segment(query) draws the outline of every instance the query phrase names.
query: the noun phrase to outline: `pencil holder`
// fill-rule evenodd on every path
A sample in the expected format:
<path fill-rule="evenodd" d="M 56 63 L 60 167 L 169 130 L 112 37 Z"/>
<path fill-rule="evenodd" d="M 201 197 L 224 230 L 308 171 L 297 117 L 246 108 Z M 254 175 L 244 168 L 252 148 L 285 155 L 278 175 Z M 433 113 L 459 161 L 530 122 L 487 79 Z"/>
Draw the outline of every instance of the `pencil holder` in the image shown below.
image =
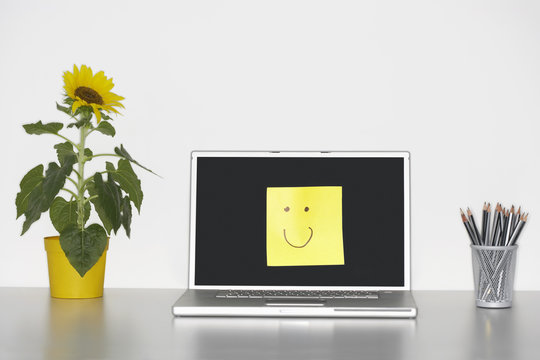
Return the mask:
<path fill-rule="evenodd" d="M 476 300 L 477 307 L 492 308 L 506 308 L 511 307 L 512 303 L 513 287 L 517 249 L 518 245 L 506 246 L 485 246 L 471 245 L 474 283 Z"/>

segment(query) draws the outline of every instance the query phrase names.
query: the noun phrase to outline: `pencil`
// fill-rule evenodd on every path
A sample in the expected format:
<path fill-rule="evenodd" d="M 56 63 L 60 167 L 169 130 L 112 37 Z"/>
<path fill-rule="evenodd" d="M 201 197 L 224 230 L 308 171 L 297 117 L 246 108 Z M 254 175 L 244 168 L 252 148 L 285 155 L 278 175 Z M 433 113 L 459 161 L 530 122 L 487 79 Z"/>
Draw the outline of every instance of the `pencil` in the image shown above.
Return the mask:
<path fill-rule="evenodd" d="M 476 239 L 478 239 L 478 246 L 480 243 L 480 235 L 472 214 L 471 210 L 468 207 L 467 212 L 469 218 L 470 224 L 472 228 L 475 235 L 476 235 Z"/>
<path fill-rule="evenodd" d="M 487 207 L 485 201 L 484 203 L 482 213 L 482 222 L 481 237 L 480 241 L 482 245 L 485 245 L 485 241 L 486 237 L 485 238 L 486 232 L 486 219 Z"/>
<path fill-rule="evenodd" d="M 490 243 L 491 247 L 495 245 L 498 239 L 498 235 L 500 226 L 500 215 L 501 207 L 499 203 L 497 203 L 496 208 L 496 212 L 495 210 L 493 225 L 492 238 Z"/>
<path fill-rule="evenodd" d="M 517 226 L 516 225 L 516 230 L 512 236 L 512 237 L 509 242 L 509 244 L 510 246 L 515 245 L 524 226 L 525 225 L 527 220 L 528 214 L 526 215 L 522 215 L 522 216 Z"/>
<path fill-rule="evenodd" d="M 506 210 L 503 207 L 501 214 L 501 222 L 500 231 L 501 229 L 497 243 L 497 246 L 501 246 L 504 244 L 504 240 L 507 228 L 508 223 L 507 220 Z"/>
<path fill-rule="evenodd" d="M 462 210 L 463 209 L 460 209 L 462 220 L 469 236 L 472 244 L 475 245 L 476 245 L 475 236 L 465 215 Z"/>
<path fill-rule="evenodd" d="M 515 231 L 518 225 L 520 220 L 521 220 L 521 207 L 519 207 L 518 212 L 516 214 L 516 218 L 515 225 L 512 231 L 512 232 L 516 232 Z"/>
<path fill-rule="evenodd" d="M 505 241 L 505 245 L 507 245 L 510 243 L 510 239 L 514 229 L 515 225 L 515 217 L 514 206 L 512 205 L 509 215 L 509 217 L 508 222 L 509 222 L 506 236 Z"/>
<path fill-rule="evenodd" d="M 491 207 L 490 203 L 488 203 L 487 210 L 487 216 L 485 229 L 486 232 L 484 236 L 484 245 L 490 245 L 490 227 L 491 211 Z"/>

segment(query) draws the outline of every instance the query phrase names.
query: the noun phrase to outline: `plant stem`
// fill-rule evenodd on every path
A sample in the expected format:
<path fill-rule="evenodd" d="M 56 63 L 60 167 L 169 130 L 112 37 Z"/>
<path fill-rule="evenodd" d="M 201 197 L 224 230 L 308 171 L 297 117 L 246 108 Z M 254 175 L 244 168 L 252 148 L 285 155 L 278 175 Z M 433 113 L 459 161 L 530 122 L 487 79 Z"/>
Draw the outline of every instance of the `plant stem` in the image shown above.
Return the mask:
<path fill-rule="evenodd" d="M 90 159 L 96 157 L 104 156 L 117 157 L 123 158 L 125 157 L 117 154 L 107 154 L 103 153 L 105 154 L 95 154 L 91 156 L 88 157 L 88 159 Z"/>
<path fill-rule="evenodd" d="M 75 143 L 66 137 L 60 134 L 54 133 L 50 133 L 53 135 L 55 135 L 65 140 L 74 146 L 78 146 Z"/>
<path fill-rule="evenodd" d="M 77 182 L 71 178 L 70 177 L 66 177 L 66 179 L 73 183 L 76 187 L 78 186 Z"/>
<path fill-rule="evenodd" d="M 86 160 L 84 154 L 85 144 L 86 138 L 88 134 L 88 126 L 81 126 L 80 131 L 80 141 L 77 146 L 78 152 L 78 169 L 77 173 L 78 177 L 77 185 L 78 195 L 77 199 L 78 205 L 78 214 L 77 223 L 82 232 L 84 228 L 84 211 L 85 199 L 84 194 L 85 190 L 84 183 L 84 164 Z"/>
<path fill-rule="evenodd" d="M 73 198 L 74 197 L 77 198 L 77 194 L 76 194 L 72 191 L 71 190 L 66 188 L 62 188 L 61 190 L 65 191 L 71 194 Z"/>
<path fill-rule="evenodd" d="M 98 197 L 98 195 L 95 195 L 91 196 L 89 198 L 85 199 L 84 203 L 86 203 Z"/>

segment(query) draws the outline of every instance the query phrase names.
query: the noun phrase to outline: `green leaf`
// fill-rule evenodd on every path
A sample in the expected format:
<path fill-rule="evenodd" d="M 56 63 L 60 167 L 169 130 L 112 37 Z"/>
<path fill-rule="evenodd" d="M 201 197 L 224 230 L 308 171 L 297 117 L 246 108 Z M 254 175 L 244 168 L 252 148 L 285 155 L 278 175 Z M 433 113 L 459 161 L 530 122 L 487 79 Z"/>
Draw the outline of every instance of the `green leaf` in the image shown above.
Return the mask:
<path fill-rule="evenodd" d="M 71 143 L 67 142 L 54 145 L 54 146 L 56 150 L 58 159 L 60 164 L 62 165 L 64 164 L 67 157 L 76 157 L 76 155 L 74 151 L 73 152 L 73 147 Z M 74 158 L 73 163 L 77 162 Z"/>
<path fill-rule="evenodd" d="M 61 197 L 56 197 L 51 205 L 49 212 L 50 218 L 52 223 L 56 230 L 60 233 L 69 225 L 77 225 L 78 215 L 78 205 L 77 201 L 67 201 Z M 84 207 L 84 222 L 86 223 L 90 215 L 90 204 L 87 202 Z"/>
<path fill-rule="evenodd" d="M 25 221 L 23 225 L 22 235 L 30 228 L 31 224 L 39 219 L 42 213 L 49 209 L 54 199 L 65 183 L 66 177 L 71 173 L 73 164 L 74 157 L 67 157 L 65 162 L 61 167 L 55 163 L 50 163 L 41 184 L 33 190 L 28 198 L 28 205 L 25 213 Z"/>
<path fill-rule="evenodd" d="M 63 128 L 63 124 L 55 122 L 44 124 L 40 121 L 36 122 L 38 123 L 22 125 L 24 126 L 23 127 L 28 134 L 32 134 L 39 135 L 48 133 L 51 134 L 58 134 L 59 131 Z"/>
<path fill-rule="evenodd" d="M 107 182 L 104 182 L 100 173 L 96 173 L 94 176 L 94 188 L 99 198 L 101 206 L 112 227 L 112 229 L 116 234 L 121 224 L 121 189 L 113 180 L 112 176 L 109 174 Z"/>
<path fill-rule="evenodd" d="M 71 110 L 71 106 L 69 107 L 62 106 L 57 103 L 56 105 L 57 109 L 58 110 L 64 113 L 65 113 L 70 116 L 73 116 Z"/>
<path fill-rule="evenodd" d="M 69 105 L 70 109 L 71 108 L 75 100 L 71 98 L 66 95 L 66 96 L 63 101 L 63 103 Z"/>
<path fill-rule="evenodd" d="M 96 197 L 90 200 L 94 206 L 94 210 L 95 209 L 102 223 L 108 234 L 110 234 L 113 227 L 111 222 L 108 217 L 103 204 L 99 197 Z M 91 197 L 92 196 L 99 196 L 97 190 L 95 189 L 95 185 L 93 181 L 92 181 L 87 184 L 87 189 Z"/>
<path fill-rule="evenodd" d="M 141 183 L 137 176 L 134 172 L 128 160 L 122 159 L 118 161 L 118 169 L 115 170 L 113 165 L 109 162 L 106 163 L 106 168 L 110 175 L 112 175 L 113 179 L 120 184 L 120 187 L 128 194 L 130 199 L 134 204 L 140 214 L 140 207 L 142 203 L 143 197 L 143 193 L 141 187 Z"/>
<path fill-rule="evenodd" d="M 50 163 L 43 180 L 43 192 L 49 204 L 51 204 L 55 197 L 64 185 L 67 177 L 72 171 L 73 165 L 77 159 L 74 157 L 66 157 L 64 160 L 64 164 L 60 167 L 55 163 Z"/>
<path fill-rule="evenodd" d="M 121 219 L 122 225 L 124 228 L 129 239 L 130 235 L 130 228 L 132 217 L 132 211 L 131 204 L 130 200 L 128 196 L 125 196 L 122 200 L 122 212 Z"/>
<path fill-rule="evenodd" d="M 39 165 L 29 171 L 23 178 L 20 183 L 20 191 L 16 197 L 17 219 L 27 210 L 28 204 L 28 199 L 30 195 L 34 190 L 40 186 L 44 178 L 43 173 L 44 165 Z"/>
<path fill-rule="evenodd" d="M 113 120 L 112 118 L 105 113 L 100 111 L 102 118 L 102 120 Z"/>
<path fill-rule="evenodd" d="M 97 224 L 93 224 L 86 228 L 81 229 L 74 225 L 68 225 L 60 235 L 60 244 L 70 263 L 80 275 L 82 277 L 94 266 L 102 255 L 106 247 L 107 241 L 107 234 L 103 228 Z"/>
<path fill-rule="evenodd" d="M 23 228 L 21 234 L 22 235 L 26 232 L 35 221 L 39 220 L 42 212 L 47 211 L 47 205 L 45 197 L 43 195 L 43 187 L 41 182 L 38 187 L 33 190 L 28 198 L 28 206 L 24 214 L 25 216 L 25 220 L 23 224 Z"/>
<path fill-rule="evenodd" d="M 90 161 L 91 160 L 93 156 L 93 152 L 88 148 L 85 148 L 84 150 L 84 154 L 87 159 L 87 161 Z"/>
<path fill-rule="evenodd" d="M 100 132 L 106 135 L 108 135 L 112 137 L 114 137 L 116 133 L 114 128 L 109 122 L 105 121 L 101 121 L 97 127 L 96 126 L 95 130 Z"/>
<path fill-rule="evenodd" d="M 144 169 L 154 174 L 155 175 L 160 176 L 151 170 L 145 167 L 132 158 L 125 148 L 124 148 L 122 144 L 121 144 L 120 148 L 116 147 L 115 148 L 114 150 L 116 154 L 123 157 L 131 162 L 135 163 L 135 164 Z"/>
<path fill-rule="evenodd" d="M 82 128 L 81 127 L 86 125 L 90 123 L 90 119 L 85 118 L 73 123 L 71 123 L 66 127 L 71 128 L 74 126 L 78 129 Z"/>

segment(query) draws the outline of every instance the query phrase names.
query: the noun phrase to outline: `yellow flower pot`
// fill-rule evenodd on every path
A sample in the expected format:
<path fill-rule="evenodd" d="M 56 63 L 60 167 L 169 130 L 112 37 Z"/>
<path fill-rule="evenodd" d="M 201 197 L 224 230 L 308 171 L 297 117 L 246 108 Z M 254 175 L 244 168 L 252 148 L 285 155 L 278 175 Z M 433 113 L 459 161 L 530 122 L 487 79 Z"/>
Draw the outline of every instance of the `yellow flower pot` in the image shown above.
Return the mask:
<path fill-rule="evenodd" d="M 47 253 L 51 296 L 57 298 L 94 298 L 103 296 L 103 289 L 105 269 L 106 255 L 108 248 L 108 243 L 102 255 L 96 264 L 82 278 L 69 262 L 60 245 L 58 236 L 44 238 L 45 246 Z"/>

